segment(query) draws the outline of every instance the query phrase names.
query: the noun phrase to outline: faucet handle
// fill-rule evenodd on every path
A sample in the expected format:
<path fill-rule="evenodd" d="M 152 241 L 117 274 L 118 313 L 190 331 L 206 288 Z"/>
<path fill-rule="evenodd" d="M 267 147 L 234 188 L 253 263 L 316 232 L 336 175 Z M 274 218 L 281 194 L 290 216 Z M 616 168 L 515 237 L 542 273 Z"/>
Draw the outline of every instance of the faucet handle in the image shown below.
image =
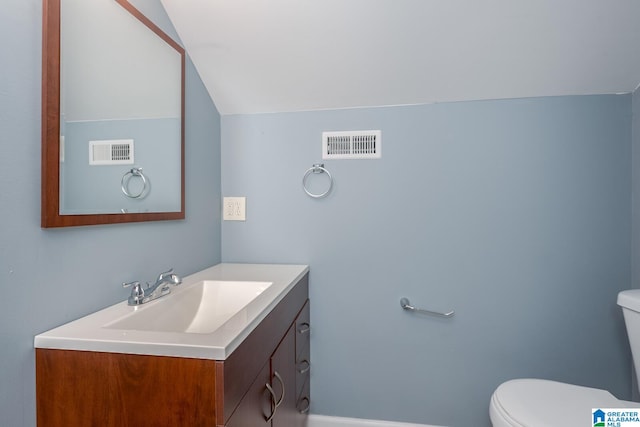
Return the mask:
<path fill-rule="evenodd" d="M 138 281 L 134 281 L 130 282 L 124 282 L 122 283 L 122 287 L 125 288 L 133 286 L 135 290 L 135 288 L 140 285 L 140 282 Z"/>
<path fill-rule="evenodd" d="M 128 305 L 137 305 L 142 304 L 142 301 L 145 295 L 145 292 L 139 281 L 134 281 L 132 282 L 125 282 L 121 285 L 125 288 L 128 287 L 132 287 L 131 294 L 128 299 Z"/>
<path fill-rule="evenodd" d="M 158 280 L 162 280 L 163 278 L 173 274 L 174 270 L 174 268 L 173 267 L 168 270 L 168 271 L 160 273 Z"/>

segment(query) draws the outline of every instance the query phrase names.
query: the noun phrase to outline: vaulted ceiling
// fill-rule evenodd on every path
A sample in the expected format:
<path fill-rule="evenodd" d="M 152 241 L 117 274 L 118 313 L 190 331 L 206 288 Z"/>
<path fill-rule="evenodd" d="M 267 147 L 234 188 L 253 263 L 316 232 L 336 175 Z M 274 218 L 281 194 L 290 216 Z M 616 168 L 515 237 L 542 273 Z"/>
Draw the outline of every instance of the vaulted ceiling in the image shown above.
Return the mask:
<path fill-rule="evenodd" d="M 161 0 L 214 102 L 222 115 L 430 103 L 456 101 L 545 96 L 623 93 L 634 91 L 640 82 L 640 1 L 636 0 Z"/>

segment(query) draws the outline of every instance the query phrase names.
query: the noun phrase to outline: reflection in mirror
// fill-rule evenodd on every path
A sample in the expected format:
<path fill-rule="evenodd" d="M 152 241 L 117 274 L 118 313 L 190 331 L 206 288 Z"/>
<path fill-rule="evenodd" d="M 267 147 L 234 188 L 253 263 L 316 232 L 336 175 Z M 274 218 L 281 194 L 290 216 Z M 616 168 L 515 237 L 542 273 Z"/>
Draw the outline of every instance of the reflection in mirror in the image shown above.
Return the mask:
<path fill-rule="evenodd" d="M 43 164 L 42 227 L 51 227 L 184 218 L 184 50 L 124 0 L 45 0 L 43 46 Z M 56 65 L 56 49 L 61 53 Z"/>

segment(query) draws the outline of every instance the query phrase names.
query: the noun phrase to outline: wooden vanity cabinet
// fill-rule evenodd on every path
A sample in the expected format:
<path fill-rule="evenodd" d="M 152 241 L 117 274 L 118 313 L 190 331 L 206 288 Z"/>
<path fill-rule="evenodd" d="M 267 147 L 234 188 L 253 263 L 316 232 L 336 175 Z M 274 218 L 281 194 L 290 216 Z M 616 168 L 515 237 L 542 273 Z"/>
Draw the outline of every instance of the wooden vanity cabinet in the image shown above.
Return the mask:
<path fill-rule="evenodd" d="M 307 301 L 300 313 L 283 338 L 269 360 L 264 366 L 233 414 L 227 423 L 226 427 L 268 426 L 277 427 L 304 427 L 310 401 L 308 382 L 310 369 L 309 356 L 309 302 Z M 302 365 L 299 360 L 305 361 Z M 267 385 L 271 388 L 271 393 Z"/>
<path fill-rule="evenodd" d="M 36 348 L 36 395 L 38 427 L 124 427 L 155 426 L 210 427 L 303 427 L 310 401 L 309 392 L 309 310 L 307 273 L 238 347 L 224 360 L 214 360 Z M 269 392 L 267 384 L 272 388 L 274 396 Z"/>

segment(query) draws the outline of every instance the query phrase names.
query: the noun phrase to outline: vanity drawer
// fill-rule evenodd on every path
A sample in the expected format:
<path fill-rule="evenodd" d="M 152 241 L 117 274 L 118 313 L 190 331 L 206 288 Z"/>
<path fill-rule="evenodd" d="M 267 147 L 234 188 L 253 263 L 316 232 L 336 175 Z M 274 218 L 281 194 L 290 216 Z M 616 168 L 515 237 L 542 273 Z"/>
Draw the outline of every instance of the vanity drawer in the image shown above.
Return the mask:
<path fill-rule="evenodd" d="M 298 316 L 295 323 L 296 339 L 296 353 L 295 357 L 296 375 L 296 398 L 302 395 L 304 384 L 309 382 L 311 365 L 310 356 L 310 305 L 308 300 Z"/>
<path fill-rule="evenodd" d="M 310 303 L 308 299 L 297 317 L 295 326 L 296 328 L 296 360 L 305 355 L 308 355 L 310 346 Z"/>
<path fill-rule="evenodd" d="M 307 374 L 306 380 L 303 384 L 296 402 L 296 408 L 299 413 L 304 415 L 308 414 L 310 407 L 310 380 Z"/>

